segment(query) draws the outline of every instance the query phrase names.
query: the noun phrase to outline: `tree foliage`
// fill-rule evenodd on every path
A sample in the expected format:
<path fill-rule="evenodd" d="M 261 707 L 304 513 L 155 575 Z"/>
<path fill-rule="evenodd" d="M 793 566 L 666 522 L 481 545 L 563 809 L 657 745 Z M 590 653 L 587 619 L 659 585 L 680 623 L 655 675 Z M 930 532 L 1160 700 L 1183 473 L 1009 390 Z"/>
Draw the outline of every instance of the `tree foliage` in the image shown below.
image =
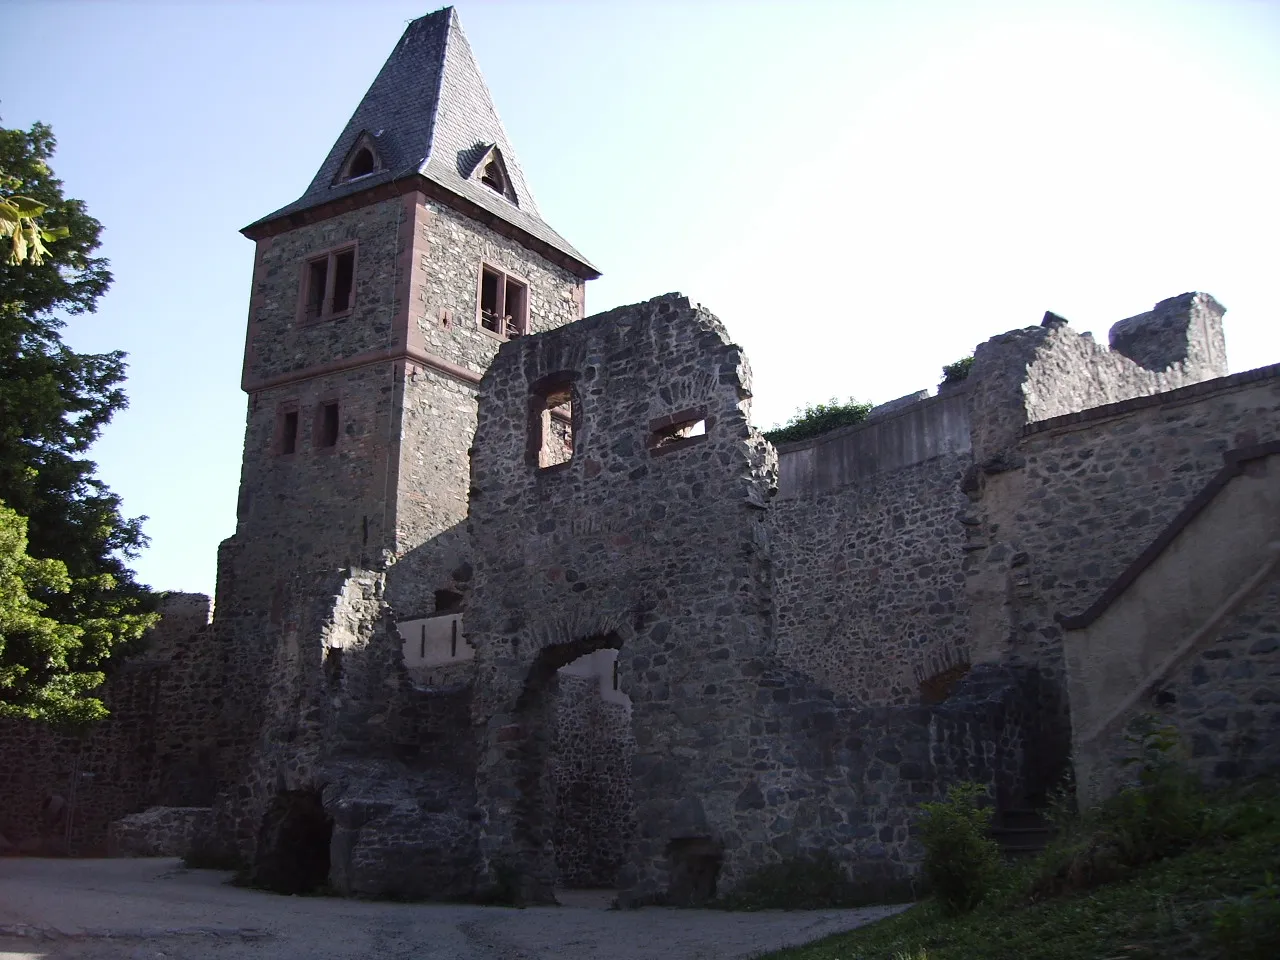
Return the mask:
<path fill-rule="evenodd" d="M 57 144 L 49 127 L 36 123 L 28 131 L 0 128 L 0 182 L 6 195 L 28 199 L 51 243 L 41 256 L 0 262 L 0 498 L 17 517 L 25 519 L 25 551 L 30 557 L 61 562 L 66 578 L 24 580 L 45 619 L 80 630 L 76 643 L 64 647 L 65 658 L 45 656 L 37 636 L 15 626 L 4 635 L 4 668 L 25 667 L 21 684 L 0 682 L 0 703 L 8 710 L 54 719 L 83 719 L 68 703 L 89 703 L 81 682 L 113 652 L 137 641 L 154 619 L 152 593 L 136 582 L 127 565 L 145 543 L 140 519 L 121 516 L 119 499 L 95 476 L 96 465 L 84 455 L 116 411 L 124 408 L 124 353 L 81 354 L 62 343 L 63 316 L 93 312 L 112 279 L 105 259 L 96 255 L 102 228 L 79 200 L 68 199 L 48 165 Z"/>
<path fill-rule="evenodd" d="M 66 594 L 72 586 L 65 564 L 55 559 L 36 559 L 27 554 L 27 521 L 0 501 L 0 716 L 43 718 L 55 717 L 72 723 L 96 719 L 105 712 L 100 701 L 85 695 L 103 681 L 101 672 L 76 670 L 71 667 L 83 645 L 84 628 L 43 616 L 47 606 L 32 596 L 32 592 Z"/>
<path fill-rule="evenodd" d="M 798 411 L 782 426 L 764 432 L 763 436 L 774 444 L 808 439 L 841 427 L 856 425 L 864 421 L 872 408 L 872 404 L 858 401 L 851 397 L 846 403 L 833 396 L 828 402 L 807 405 Z"/>

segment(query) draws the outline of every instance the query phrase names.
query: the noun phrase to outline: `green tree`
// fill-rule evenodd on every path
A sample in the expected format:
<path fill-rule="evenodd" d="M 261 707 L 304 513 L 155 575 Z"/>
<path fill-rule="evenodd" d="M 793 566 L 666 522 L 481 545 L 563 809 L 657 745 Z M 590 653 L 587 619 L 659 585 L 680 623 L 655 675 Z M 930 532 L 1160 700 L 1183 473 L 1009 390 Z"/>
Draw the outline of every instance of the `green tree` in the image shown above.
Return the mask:
<path fill-rule="evenodd" d="M 96 719 L 105 712 L 100 701 L 85 695 L 101 683 L 104 675 L 95 671 L 73 670 L 71 666 L 81 649 L 84 630 L 75 624 L 61 623 L 42 614 L 47 606 L 31 595 L 33 591 L 63 595 L 70 590 L 71 582 L 65 565 L 60 560 L 31 558 L 27 553 L 27 521 L 0 501 L 0 697 L 0 717 L 13 716 L 59 719 L 74 722 Z"/>
<path fill-rule="evenodd" d="M 40 257 L 28 256 L 24 262 L 0 261 L 0 499 L 26 523 L 26 553 L 35 558 L 60 561 L 65 566 L 66 581 L 33 581 L 29 588 L 45 619 L 80 630 L 76 643 L 65 648 L 65 659 L 41 657 L 39 643 L 16 628 L 4 636 L 3 668 L 26 667 L 21 683 L 0 683 L 0 705 L 47 719 L 83 719 L 84 714 L 64 709 L 68 702 L 93 700 L 69 678 L 91 676 L 110 654 L 136 642 L 154 621 L 155 598 L 146 587 L 137 583 L 127 565 L 145 543 L 140 519 L 121 516 L 119 499 L 95 475 L 96 465 L 84 455 L 116 411 L 124 408 L 124 353 L 78 354 L 60 339 L 65 316 L 92 312 L 112 280 L 106 260 L 95 255 L 102 227 L 79 200 L 67 199 L 47 163 L 57 146 L 50 127 L 36 123 L 27 131 L 0 128 L 0 182 L 7 197 L 24 197 L 45 234 L 55 238 Z M 46 696 L 60 689 L 66 696 Z"/>

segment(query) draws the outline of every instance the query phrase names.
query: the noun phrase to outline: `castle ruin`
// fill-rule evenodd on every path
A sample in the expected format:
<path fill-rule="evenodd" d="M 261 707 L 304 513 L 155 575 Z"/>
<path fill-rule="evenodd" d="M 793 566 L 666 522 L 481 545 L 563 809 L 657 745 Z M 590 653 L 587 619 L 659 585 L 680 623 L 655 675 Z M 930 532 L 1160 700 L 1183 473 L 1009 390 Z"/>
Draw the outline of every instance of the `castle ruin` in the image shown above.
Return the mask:
<path fill-rule="evenodd" d="M 71 853 L 182 853 L 245 866 L 256 883 L 294 893 L 327 884 L 345 895 L 420 898 L 504 896 L 549 903 L 557 886 L 616 887 L 621 903 L 705 903 L 770 863 L 824 850 L 869 889 L 894 890 L 918 868 L 913 809 L 963 779 L 989 784 L 998 810 L 1038 804 L 1071 770 L 1087 803 L 1119 783 L 1126 721 L 1151 712 L 1180 730 L 1195 768 L 1208 779 L 1237 779 L 1280 763 L 1280 364 L 1228 376 L 1221 306 L 1205 293 L 1182 294 L 1112 326 L 1107 347 L 1055 316 L 979 344 L 965 380 L 877 407 L 865 423 L 775 449 L 750 423 L 750 365 L 715 315 L 675 294 L 585 317 L 585 286 L 599 271 L 542 220 L 452 8 L 413 20 L 302 197 L 243 230 L 256 245 L 242 386 L 249 398 L 236 532 L 220 546 L 216 600 L 172 594 L 146 654 L 116 666 L 105 694 L 113 715 L 85 738 L 13 721 L 0 725 L 0 832 L 21 851 Z"/>

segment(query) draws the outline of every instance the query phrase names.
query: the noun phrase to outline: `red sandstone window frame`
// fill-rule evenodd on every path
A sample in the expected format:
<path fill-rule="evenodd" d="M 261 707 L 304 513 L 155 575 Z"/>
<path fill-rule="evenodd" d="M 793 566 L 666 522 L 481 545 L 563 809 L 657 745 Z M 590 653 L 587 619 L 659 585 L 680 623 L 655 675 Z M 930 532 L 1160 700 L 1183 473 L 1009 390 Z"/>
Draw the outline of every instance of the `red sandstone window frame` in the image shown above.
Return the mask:
<path fill-rule="evenodd" d="M 301 265 L 297 303 L 297 322 L 299 326 L 348 317 L 355 307 L 359 261 L 359 241 L 347 241 L 308 256 Z M 351 253 L 350 270 L 350 281 L 346 305 L 340 310 L 333 309 L 338 273 L 338 259 L 347 253 Z M 318 309 L 313 309 L 313 267 L 322 263 L 325 265 L 324 281 Z"/>
<path fill-rule="evenodd" d="M 475 319 L 477 328 L 484 334 L 502 342 L 529 334 L 530 295 L 531 286 L 527 278 L 510 272 L 488 261 L 481 260 L 477 276 Z M 496 275 L 497 281 L 497 300 L 494 310 L 485 310 L 485 272 Z M 517 285 L 522 293 L 516 314 L 509 314 L 507 310 L 508 286 L 511 282 Z"/>

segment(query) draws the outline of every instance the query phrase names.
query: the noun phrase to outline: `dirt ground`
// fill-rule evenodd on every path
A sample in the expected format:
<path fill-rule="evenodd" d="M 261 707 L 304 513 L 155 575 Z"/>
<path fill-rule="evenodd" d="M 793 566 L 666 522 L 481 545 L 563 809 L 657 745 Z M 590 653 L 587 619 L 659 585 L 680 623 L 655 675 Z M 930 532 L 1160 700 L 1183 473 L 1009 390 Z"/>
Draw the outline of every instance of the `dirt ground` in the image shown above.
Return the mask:
<path fill-rule="evenodd" d="M 605 897 L 576 893 L 561 898 L 568 906 L 522 909 L 453 905 L 377 903 L 318 897 L 288 897 L 231 887 L 224 872 L 184 869 L 177 860 L 69 860 L 0 858 L 0 960 L 83 958 L 97 960 L 348 960 L 553 960 L 584 960 L 606 956 L 610 960 L 723 960 L 745 958 L 865 924 L 901 909 L 892 907 L 796 912 L 733 913 L 654 908 L 632 911 L 604 910 Z"/>

